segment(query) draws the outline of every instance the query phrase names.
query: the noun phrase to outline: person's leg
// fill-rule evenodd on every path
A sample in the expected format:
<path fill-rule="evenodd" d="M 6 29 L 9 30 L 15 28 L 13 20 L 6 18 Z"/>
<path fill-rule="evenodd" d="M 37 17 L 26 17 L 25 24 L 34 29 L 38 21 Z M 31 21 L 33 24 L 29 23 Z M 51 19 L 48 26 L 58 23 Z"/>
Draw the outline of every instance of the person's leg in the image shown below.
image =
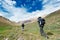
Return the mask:
<path fill-rule="evenodd" d="M 43 36 L 44 30 L 43 31 L 43 27 L 44 26 L 40 25 L 40 30 L 41 36 Z"/>
<path fill-rule="evenodd" d="M 45 33 L 43 29 L 44 27 L 44 25 L 42 25 L 41 24 L 40 29 L 41 36 L 43 36 L 47 38 L 49 38 L 46 33 Z"/>
<path fill-rule="evenodd" d="M 24 27 L 22 27 L 22 31 L 24 31 Z"/>

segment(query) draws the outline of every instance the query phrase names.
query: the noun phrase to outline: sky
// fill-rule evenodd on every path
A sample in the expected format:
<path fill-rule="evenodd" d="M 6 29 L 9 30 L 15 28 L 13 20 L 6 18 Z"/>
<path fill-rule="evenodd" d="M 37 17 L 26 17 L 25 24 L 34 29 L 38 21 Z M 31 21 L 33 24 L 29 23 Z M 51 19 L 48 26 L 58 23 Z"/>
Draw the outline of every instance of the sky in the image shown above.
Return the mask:
<path fill-rule="evenodd" d="M 0 16 L 3 16 L 11 20 L 12 21 L 18 22 L 21 21 L 28 20 L 32 18 L 35 18 L 40 16 L 43 17 L 50 14 L 51 13 L 60 9 L 60 0 L 0 0 Z"/>

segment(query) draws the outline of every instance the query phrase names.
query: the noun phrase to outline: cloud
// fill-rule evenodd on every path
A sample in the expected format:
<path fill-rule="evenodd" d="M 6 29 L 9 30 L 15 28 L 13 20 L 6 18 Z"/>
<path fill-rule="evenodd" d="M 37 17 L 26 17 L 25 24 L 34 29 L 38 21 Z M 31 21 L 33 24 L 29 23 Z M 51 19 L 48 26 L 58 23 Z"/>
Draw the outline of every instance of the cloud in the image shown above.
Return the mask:
<path fill-rule="evenodd" d="M 2 12 L 1 14 L 0 12 L 0 16 L 3 16 Z"/>
<path fill-rule="evenodd" d="M 15 22 L 27 20 L 33 18 L 41 16 L 42 17 L 47 15 L 55 11 L 60 9 L 60 3 L 57 2 L 60 2 L 60 1 L 56 0 L 58 1 L 52 0 L 44 0 L 43 2 L 44 6 L 43 4 L 43 10 L 37 10 L 29 13 L 28 11 L 27 13 L 27 9 L 23 7 L 19 8 L 16 8 L 14 5 L 17 3 L 14 1 L 8 0 L 10 1 L 6 0 L 1 2 L 3 3 L 2 6 L 3 8 L 9 12 L 4 12 L 4 11 L 0 9 L 0 16 L 3 16 L 11 20 L 11 21 L 15 21 Z M 0 7 L 1 9 L 1 5 Z M 44 5 L 44 3 L 45 3 L 45 4 Z"/>

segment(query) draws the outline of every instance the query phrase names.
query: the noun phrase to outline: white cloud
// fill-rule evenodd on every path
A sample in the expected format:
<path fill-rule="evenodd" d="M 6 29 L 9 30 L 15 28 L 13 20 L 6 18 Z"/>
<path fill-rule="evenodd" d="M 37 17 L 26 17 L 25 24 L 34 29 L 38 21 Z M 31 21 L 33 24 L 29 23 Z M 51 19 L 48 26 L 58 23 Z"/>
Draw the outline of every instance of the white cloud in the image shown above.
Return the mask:
<path fill-rule="evenodd" d="M 4 1 L 10 5 L 12 5 L 16 3 L 15 1 L 7 0 Z"/>
<path fill-rule="evenodd" d="M 0 13 L 0 16 L 2 16 L 4 15 Z"/>
<path fill-rule="evenodd" d="M 38 9 L 37 11 L 31 13 L 28 13 L 28 12 L 27 13 L 25 8 L 16 8 L 12 5 L 15 4 L 15 2 L 12 3 L 12 1 L 11 0 L 8 1 L 8 0 L 5 1 L 10 5 L 8 5 L 7 4 L 3 2 L 3 7 L 6 8 L 6 10 L 7 10 L 10 12 L 9 14 L 11 13 L 13 16 L 10 17 L 10 18 L 7 18 L 13 21 L 18 22 L 18 21 L 23 21 L 23 20 L 26 20 L 34 17 L 39 17 L 39 16 L 42 16 L 42 17 L 44 16 L 47 15 L 55 11 L 60 9 L 60 4 L 57 5 L 53 5 L 51 1 L 51 4 L 50 3 L 48 3 L 44 5 L 44 9 L 40 11 Z M 44 3 L 49 0 L 45 0 Z M 2 15 L 3 16 L 3 14 L 1 12 L 0 15 Z M 4 15 L 7 15 L 7 14 L 4 14 Z M 55 6 L 57 6 L 56 8 Z M 51 0 L 52 1 L 52 0 Z M 53 1 L 54 2 L 54 1 Z"/>

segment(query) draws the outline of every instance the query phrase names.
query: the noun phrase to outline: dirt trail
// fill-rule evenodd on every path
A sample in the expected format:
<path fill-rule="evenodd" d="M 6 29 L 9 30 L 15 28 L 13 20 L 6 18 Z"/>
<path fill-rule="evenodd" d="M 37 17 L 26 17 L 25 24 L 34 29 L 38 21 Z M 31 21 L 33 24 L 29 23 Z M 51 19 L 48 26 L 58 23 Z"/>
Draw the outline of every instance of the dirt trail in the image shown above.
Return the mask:
<path fill-rule="evenodd" d="M 39 37 L 39 35 L 36 35 L 32 33 L 25 33 L 21 35 L 20 36 L 17 40 L 28 40 L 26 39 L 33 40 L 33 39 L 36 40 L 41 40 L 37 37 Z M 28 35 L 28 37 L 25 36 Z"/>

